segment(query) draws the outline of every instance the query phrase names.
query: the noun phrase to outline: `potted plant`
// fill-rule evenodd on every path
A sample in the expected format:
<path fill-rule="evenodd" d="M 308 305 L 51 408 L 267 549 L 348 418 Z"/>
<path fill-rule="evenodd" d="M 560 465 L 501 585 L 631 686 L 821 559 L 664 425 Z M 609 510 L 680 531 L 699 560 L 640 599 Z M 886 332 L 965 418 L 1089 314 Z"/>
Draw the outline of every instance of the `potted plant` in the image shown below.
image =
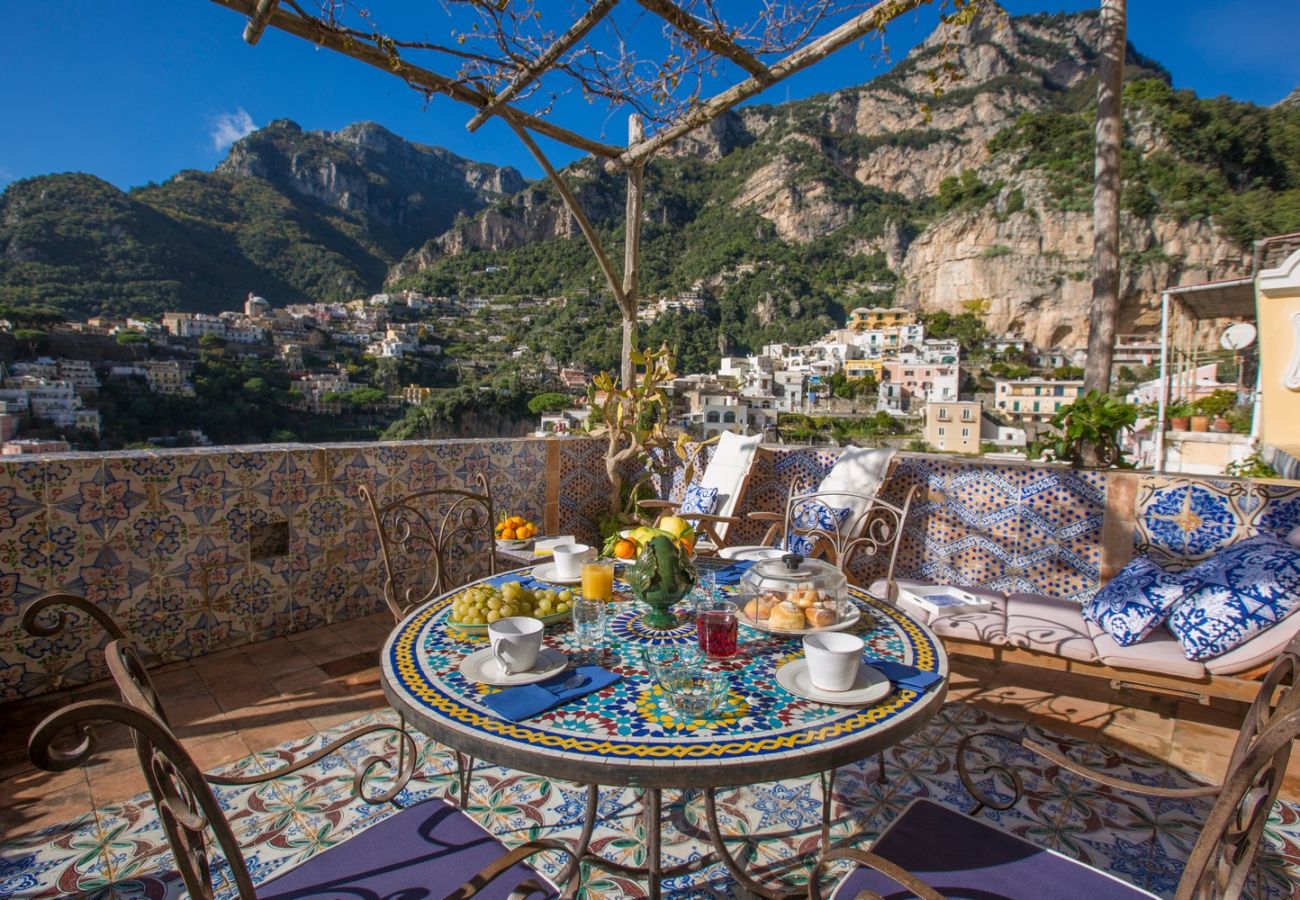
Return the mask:
<path fill-rule="evenodd" d="M 1168 405 L 1166 412 L 1169 428 L 1174 431 L 1188 431 L 1190 426 L 1190 420 L 1191 409 L 1189 403 L 1178 401 Z"/>
<path fill-rule="evenodd" d="M 1231 430 L 1231 424 L 1227 417 L 1228 412 L 1236 406 L 1237 397 L 1235 391 L 1228 389 L 1218 389 L 1208 395 L 1199 399 L 1192 404 L 1194 416 L 1206 418 L 1208 427 L 1217 432 L 1225 433 Z M 1193 430 L 1207 430 L 1203 428 L 1198 429 L 1195 417 L 1192 423 Z"/>
<path fill-rule="evenodd" d="M 1136 424 L 1139 408 L 1115 395 L 1092 390 L 1058 411 L 1049 422 L 1058 432 L 1039 446 L 1040 456 L 1048 453 L 1057 460 L 1070 462 L 1077 466 L 1106 467 L 1122 464 L 1122 452 L 1119 446 L 1120 433 Z"/>

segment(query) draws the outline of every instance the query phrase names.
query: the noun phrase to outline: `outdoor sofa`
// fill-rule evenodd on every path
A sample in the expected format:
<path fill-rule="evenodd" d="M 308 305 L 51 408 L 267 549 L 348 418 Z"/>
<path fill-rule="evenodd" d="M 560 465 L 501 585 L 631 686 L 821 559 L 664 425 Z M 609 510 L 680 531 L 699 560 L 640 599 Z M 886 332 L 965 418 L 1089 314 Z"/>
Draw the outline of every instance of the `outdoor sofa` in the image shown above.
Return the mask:
<path fill-rule="evenodd" d="M 1170 627 L 1165 613 L 1147 635 L 1124 647 L 1094 620 L 1085 618 L 1084 606 L 1073 600 L 1038 594 L 998 592 L 961 588 L 992 603 L 989 609 L 935 615 L 908 598 L 907 590 L 927 586 L 921 581 L 897 579 L 893 592 L 884 580 L 875 581 L 870 590 L 875 597 L 896 596 L 899 605 L 931 627 L 952 653 L 1088 674 L 1109 679 L 1114 687 L 1132 687 L 1190 696 L 1204 703 L 1213 697 L 1250 701 L 1257 694 L 1259 680 L 1282 651 L 1300 632 L 1300 591 L 1300 552 L 1291 538 L 1284 542 L 1262 535 L 1248 540 L 1287 553 L 1287 560 L 1276 566 L 1276 582 L 1269 585 L 1273 599 L 1268 616 L 1280 619 L 1247 638 L 1228 651 L 1192 660 Z M 1268 578 L 1241 568 L 1237 575 L 1244 591 L 1258 591 Z M 1225 547 L 1220 553 L 1240 556 L 1247 544 Z M 1263 606 L 1252 598 L 1246 601 L 1252 613 Z M 1190 573 L 1168 574 L 1169 578 L 1185 578 Z M 1165 571 L 1151 568 L 1164 578 Z"/>

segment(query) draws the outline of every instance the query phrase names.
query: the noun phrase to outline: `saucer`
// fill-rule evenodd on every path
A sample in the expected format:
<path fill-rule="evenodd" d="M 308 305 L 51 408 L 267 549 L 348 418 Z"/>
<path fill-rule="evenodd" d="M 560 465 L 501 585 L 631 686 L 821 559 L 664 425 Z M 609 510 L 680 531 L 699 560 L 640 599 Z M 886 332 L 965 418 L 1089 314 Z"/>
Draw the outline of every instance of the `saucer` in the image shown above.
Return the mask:
<path fill-rule="evenodd" d="M 825 691 L 814 686 L 809 673 L 806 659 L 796 659 L 780 667 L 776 673 L 777 682 L 789 692 L 802 698 L 826 704 L 859 706 L 872 703 L 888 695 L 892 690 L 891 682 L 876 669 L 862 663 L 851 688 L 845 691 Z"/>
<path fill-rule="evenodd" d="M 532 572 L 532 577 L 537 580 L 553 584 L 572 585 L 576 585 L 581 583 L 581 575 L 570 578 L 562 578 L 558 575 L 554 563 L 545 563 L 535 566 Z"/>
<path fill-rule="evenodd" d="M 514 686 L 535 683 L 551 677 L 563 671 L 568 665 L 568 658 L 557 650 L 547 647 L 542 648 L 532 669 L 514 675 L 504 673 L 493 655 L 491 647 L 486 647 L 461 659 L 459 667 L 460 673 L 469 680 L 479 683 L 500 686 Z"/>

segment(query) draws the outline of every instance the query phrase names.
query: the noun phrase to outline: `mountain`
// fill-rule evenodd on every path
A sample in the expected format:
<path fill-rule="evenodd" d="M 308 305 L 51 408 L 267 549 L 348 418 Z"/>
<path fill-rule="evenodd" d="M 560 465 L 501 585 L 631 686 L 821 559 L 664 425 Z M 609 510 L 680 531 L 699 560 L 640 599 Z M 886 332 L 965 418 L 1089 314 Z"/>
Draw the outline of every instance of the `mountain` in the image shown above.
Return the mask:
<path fill-rule="evenodd" d="M 705 313 L 653 323 L 642 336 L 690 348 L 692 362 L 706 366 L 722 352 L 749 352 L 770 341 L 806 341 L 837 325 L 854 306 L 895 303 L 928 312 L 979 310 L 993 333 L 1015 331 L 1044 346 L 1081 347 L 1090 299 L 1093 116 L 1099 27 L 1096 13 L 1013 16 L 990 4 L 968 27 L 938 31 L 870 83 L 794 102 L 746 106 L 728 113 L 661 153 L 649 166 L 641 270 L 645 295 L 676 292 L 702 282 L 713 298 Z M 548 181 L 527 183 L 513 170 L 474 163 L 364 123 L 333 132 L 308 132 L 283 120 L 241 139 L 214 172 L 184 172 L 164 183 L 122 192 L 88 175 L 56 175 L 13 183 L 0 198 L 0 301 L 51 302 L 80 313 L 230 308 L 251 289 L 278 303 L 359 295 L 385 284 L 441 293 L 597 295 L 604 282 L 572 216 Z M 1174 90 L 1163 67 L 1129 47 L 1126 65 L 1121 332 L 1153 329 L 1161 287 L 1248 272 L 1253 239 L 1300 229 L 1300 107 L 1292 97 L 1270 108 Z M 609 366 L 618 344 L 603 327 L 617 319 L 612 303 L 585 302 L 567 311 L 542 311 L 518 336 L 559 358 Z M 570 185 L 606 241 L 622 241 L 625 183 L 588 157 L 565 169 Z M 936 92 L 935 73 L 949 66 L 961 79 Z"/>
<path fill-rule="evenodd" d="M 1012 17 L 993 5 L 966 29 L 937 31 L 887 73 L 862 86 L 781 105 L 745 107 L 725 115 L 654 161 L 648 172 L 643 282 L 646 293 L 680 289 L 702 278 L 720 293 L 722 342 L 740 351 L 786 329 L 794 340 L 861 302 L 895 302 L 925 311 L 980 309 L 992 332 L 1016 331 L 1045 346 L 1082 346 L 1090 299 L 1092 126 L 1099 27 L 1096 12 Z M 1222 98 L 1207 101 L 1171 88 L 1167 71 L 1130 47 L 1127 54 L 1124 249 L 1121 331 L 1153 328 L 1158 291 L 1166 285 L 1248 272 L 1252 239 L 1300 227 L 1300 116 L 1292 105 L 1267 109 Z M 521 284 L 542 293 L 588 288 L 594 268 L 582 262 L 576 224 L 548 184 L 538 183 L 461 221 L 404 259 L 391 273 L 392 284 L 508 291 Z M 585 159 L 565 171 L 589 214 L 610 239 L 621 235 L 623 182 Z M 963 79 L 936 96 L 933 72 L 950 62 Z M 719 277 L 742 263 L 772 264 L 781 270 L 785 285 L 774 284 L 770 269 Z"/>
<path fill-rule="evenodd" d="M 337 132 L 310 132 L 282 119 L 239 140 L 214 172 L 186 171 L 160 184 L 123 191 L 91 175 L 71 173 L 14 181 L 0 196 L 0 301 L 50 304 L 75 315 L 156 313 L 165 309 L 208 311 L 234 308 L 251 289 L 280 303 L 352 297 L 379 288 L 391 264 L 460 217 L 524 188 L 525 182 L 517 171 L 465 160 L 443 149 L 411 143 L 372 123 L 353 124 Z"/>

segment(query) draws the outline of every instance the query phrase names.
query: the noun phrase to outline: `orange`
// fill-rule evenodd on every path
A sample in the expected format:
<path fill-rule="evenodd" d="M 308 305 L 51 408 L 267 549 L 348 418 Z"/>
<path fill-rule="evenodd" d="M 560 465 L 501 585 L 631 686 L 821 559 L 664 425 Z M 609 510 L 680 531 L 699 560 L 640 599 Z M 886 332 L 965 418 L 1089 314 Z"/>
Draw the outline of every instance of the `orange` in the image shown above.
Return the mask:
<path fill-rule="evenodd" d="M 689 552 L 693 552 L 695 543 L 695 535 L 682 535 L 679 539 L 682 546 Z"/>
<path fill-rule="evenodd" d="M 622 559 L 630 559 L 636 556 L 637 550 L 637 545 L 633 541 L 626 539 L 622 539 L 616 543 L 613 552 L 616 557 Z"/>
<path fill-rule="evenodd" d="M 500 532 L 500 537 L 505 540 L 516 540 L 516 533 L 515 529 L 511 527 L 507 527 Z"/>

